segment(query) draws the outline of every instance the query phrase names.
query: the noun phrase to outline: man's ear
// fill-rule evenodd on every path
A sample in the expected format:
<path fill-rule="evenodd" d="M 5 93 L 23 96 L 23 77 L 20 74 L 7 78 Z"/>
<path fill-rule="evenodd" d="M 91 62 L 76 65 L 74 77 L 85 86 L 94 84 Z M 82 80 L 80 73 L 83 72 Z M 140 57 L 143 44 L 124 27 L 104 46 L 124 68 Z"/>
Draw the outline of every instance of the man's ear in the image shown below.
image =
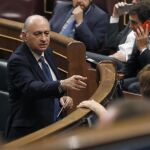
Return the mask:
<path fill-rule="evenodd" d="M 26 41 L 26 33 L 25 32 L 21 32 L 20 36 L 21 40 Z"/>

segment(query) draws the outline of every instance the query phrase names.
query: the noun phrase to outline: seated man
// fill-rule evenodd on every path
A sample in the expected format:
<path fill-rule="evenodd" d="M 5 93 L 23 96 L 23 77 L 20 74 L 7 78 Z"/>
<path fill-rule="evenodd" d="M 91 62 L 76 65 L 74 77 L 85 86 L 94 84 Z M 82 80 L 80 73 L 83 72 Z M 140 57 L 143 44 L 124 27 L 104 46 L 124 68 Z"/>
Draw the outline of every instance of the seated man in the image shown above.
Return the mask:
<path fill-rule="evenodd" d="M 139 83 L 137 75 L 140 70 L 145 66 L 150 63 L 150 44 L 149 37 L 150 29 L 149 31 L 150 21 L 150 3 L 141 3 L 139 4 L 138 4 L 132 8 L 129 14 L 130 20 L 130 27 L 134 30 L 136 38 L 135 46 L 132 53 L 130 58 L 127 62 L 123 70 L 122 71 L 125 75 L 125 79 L 123 80 L 124 84 L 123 85 L 123 89 L 132 92 L 137 93 L 141 92 L 139 90 Z"/>
<path fill-rule="evenodd" d="M 42 16 L 38 15 L 34 15 L 28 17 L 25 22 L 22 32 L 21 36 L 24 42 L 13 52 L 8 62 L 8 85 L 10 100 L 9 100 L 11 107 L 11 112 L 10 112 L 6 128 L 6 138 L 9 140 L 13 140 L 20 137 L 45 127 L 52 123 L 56 122 L 58 120 L 63 116 L 58 117 L 61 107 L 67 108 L 71 108 L 73 104 L 71 98 L 67 96 L 63 96 L 65 91 L 68 89 L 77 90 L 83 90 L 86 86 L 86 82 L 85 84 L 86 77 L 75 75 L 69 78 L 62 80 L 60 78 L 57 68 L 54 63 L 54 59 L 52 53 L 52 49 L 48 48 L 50 40 L 50 29 L 48 20 Z"/>
<path fill-rule="evenodd" d="M 105 39 L 107 27 L 107 21 L 108 23 L 107 15 L 105 12 L 92 3 L 92 0 L 72 0 L 71 4 L 66 3 L 62 4 L 57 4 L 53 15 L 51 21 L 50 19 L 50 24 L 52 31 L 71 37 L 75 39 L 76 40 L 81 41 L 86 45 L 87 51 L 96 52 L 103 46 Z"/>
<path fill-rule="evenodd" d="M 108 56 L 95 54 L 90 52 L 87 52 L 87 57 L 92 59 L 96 61 L 97 62 L 104 60 L 110 60 L 114 61 L 117 65 L 117 70 L 119 70 L 123 68 L 125 64 L 128 60 L 131 55 L 134 45 L 135 41 L 135 37 L 134 33 L 130 27 L 129 24 L 120 32 L 119 31 L 119 17 L 125 14 L 127 14 L 131 5 L 124 2 L 120 2 L 114 5 L 113 13 L 110 19 L 110 23 L 108 27 L 107 46 L 108 49 L 113 49 L 118 51 L 113 54 Z M 132 4 L 136 4 L 140 2 L 146 1 L 148 0 L 132 0 Z M 125 11 L 122 11 L 123 10 Z"/>

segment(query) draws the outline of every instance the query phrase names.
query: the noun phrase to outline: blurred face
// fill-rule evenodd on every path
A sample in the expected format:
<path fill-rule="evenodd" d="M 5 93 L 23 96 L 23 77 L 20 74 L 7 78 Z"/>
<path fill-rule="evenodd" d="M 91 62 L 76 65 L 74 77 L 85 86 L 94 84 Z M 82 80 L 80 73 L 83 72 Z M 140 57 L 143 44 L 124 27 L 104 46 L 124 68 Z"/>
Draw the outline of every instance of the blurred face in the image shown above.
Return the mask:
<path fill-rule="evenodd" d="M 137 15 L 131 15 L 129 16 L 130 24 L 130 28 L 134 31 L 136 31 L 137 28 L 142 25 L 142 23 L 139 19 Z"/>
<path fill-rule="evenodd" d="M 84 11 L 90 4 L 90 0 L 72 0 L 73 4 L 73 8 L 74 7 L 80 6 Z"/>
<path fill-rule="evenodd" d="M 24 34 L 24 40 L 31 49 L 36 53 L 40 55 L 46 50 L 49 45 L 50 39 L 50 30 L 49 25 L 47 21 L 43 19 L 44 20 L 39 19 L 41 20 L 36 19 L 38 20 L 34 20 L 34 22 L 33 22 L 29 25 L 28 26 L 27 30 Z"/>
<path fill-rule="evenodd" d="M 141 1 L 139 0 L 132 0 L 132 3 L 135 4 L 139 3 Z"/>

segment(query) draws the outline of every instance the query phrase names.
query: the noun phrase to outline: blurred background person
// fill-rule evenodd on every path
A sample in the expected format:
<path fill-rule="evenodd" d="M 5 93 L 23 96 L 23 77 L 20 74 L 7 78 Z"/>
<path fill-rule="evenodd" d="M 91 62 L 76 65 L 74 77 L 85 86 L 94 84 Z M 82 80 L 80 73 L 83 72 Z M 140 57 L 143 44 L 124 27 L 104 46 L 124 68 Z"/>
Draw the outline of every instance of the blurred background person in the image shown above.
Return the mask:
<path fill-rule="evenodd" d="M 82 42 L 85 44 L 87 51 L 98 52 L 99 49 L 104 45 L 107 28 L 108 21 L 108 17 L 106 13 L 92 2 L 92 0 L 72 0 L 72 4 L 60 4 L 56 5 L 56 7 L 54 11 L 54 15 L 52 17 L 50 21 L 50 24 L 52 31 L 74 38 L 74 39 Z"/>

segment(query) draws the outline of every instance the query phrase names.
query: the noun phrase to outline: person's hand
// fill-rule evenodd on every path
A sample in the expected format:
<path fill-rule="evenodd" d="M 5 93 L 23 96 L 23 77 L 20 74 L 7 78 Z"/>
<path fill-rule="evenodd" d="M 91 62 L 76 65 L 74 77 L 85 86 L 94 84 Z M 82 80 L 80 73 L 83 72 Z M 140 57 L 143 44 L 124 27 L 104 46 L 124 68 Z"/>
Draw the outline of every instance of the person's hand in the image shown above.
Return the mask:
<path fill-rule="evenodd" d="M 64 96 L 60 98 L 60 103 L 64 109 L 71 109 L 73 106 L 73 99 L 71 97 L 67 96 Z"/>
<path fill-rule="evenodd" d="M 125 62 L 126 61 L 126 57 L 122 51 L 117 51 L 117 52 L 111 55 L 108 56 L 119 60 Z"/>
<path fill-rule="evenodd" d="M 125 11 L 124 10 L 127 3 L 123 2 L 118 2 L 120 3 L 117 3 L 114 5 L 113 12 L 112 16 L 118 18 L 122 15 L 126 14 L 125 13 Z"/>
<path fill-rule="evenodd" d="M 74 16 L 77 23 L 77 24 L 81 24 L 83 21 L 83 11 L 80 6 L 79 6 L 75 8 L 72 13 Z"/>
<path fill-rule="evenodd" d="M 75 75 L 71 76 L 71 77 L 64 80 L 62 80 L 60 81 L 61 87 L 65 92 L 67 89 L 71 89 L 74 90 L 79 91 L 86 88 L 87 84 L 85 82 L 87 79 L 87 77 L 85 77 L 79 75 Z"/>
<path fill-rule="evenodd" d="M 105 113 L 106 111 L 106 109 L 100 104 L 94 100 L 93 99 L 91 100 L 82 101 L 77 107 L 77 108 L 81 108 L 84 107 L 89 109 L 96 113 L 99 117 Z"/>
<path fill-rule="evenodd" d="M 146 49 L 148 45 L 148 39 L 149 33 L 148 29 L 148 25 L 147 23 L 145 31 L 140 25 L 138 28 L 137 28 L 135 33 L 136 39 L 136 45 L 139 51 L 142 52 L 143 52 L 143 49 Z"/>

